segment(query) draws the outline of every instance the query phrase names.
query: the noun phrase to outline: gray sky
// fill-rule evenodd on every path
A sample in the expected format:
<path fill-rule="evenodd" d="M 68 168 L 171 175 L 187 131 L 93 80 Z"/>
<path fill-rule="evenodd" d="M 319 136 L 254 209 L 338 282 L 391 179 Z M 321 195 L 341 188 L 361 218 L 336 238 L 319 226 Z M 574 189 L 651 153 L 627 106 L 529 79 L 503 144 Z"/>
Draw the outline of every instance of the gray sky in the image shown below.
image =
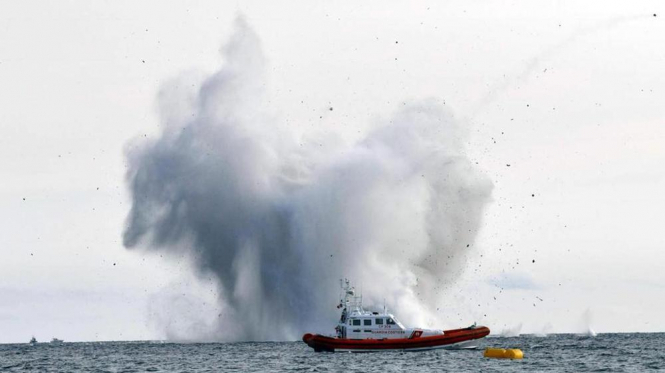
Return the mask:
<path fill-rule="evenodd" d="M 101 340 L 156 339 L 167 337 L 155 322 L 159 308 L 169 308 L 183 321 L 179 328 L 192 328 L 187 320 L 215 310 L 206 279 L 194 278 L 186 260 L 166 260 L 156 255 L 123 249 L 121 236 L 130 201 L 126 188 L 124 150 L 133 138 L 155 135 L 160 129 L 155 98 L 164 83 L 184 73 L 209 73 L 220 66 L 219 48 L 229 36 L 234 18 L 242 12 L 261 39 L 269 64 L 268 90 L 281 122 L 297 134 L 337 135 L 351 142 L 408 101 L 431 97 L 442 101 L 467 124 L 470 134 L 469 153 L 495 184 L 476 249 L 448 310 L 452 324 L 478 321 L 498 332 L 521 325 L 521 332 L 581 332 L 590 325 L 597 331 L 664 331 L 665 291 L 665 241 L 659 231 L 665 209 L 665 147 L 665 5 L 657 1 L 628 5 L 624 2 L 467 2 L 292 2 L 82 2 L 0 1 L 0 342 L 24 342 L 30 339 Z"/>

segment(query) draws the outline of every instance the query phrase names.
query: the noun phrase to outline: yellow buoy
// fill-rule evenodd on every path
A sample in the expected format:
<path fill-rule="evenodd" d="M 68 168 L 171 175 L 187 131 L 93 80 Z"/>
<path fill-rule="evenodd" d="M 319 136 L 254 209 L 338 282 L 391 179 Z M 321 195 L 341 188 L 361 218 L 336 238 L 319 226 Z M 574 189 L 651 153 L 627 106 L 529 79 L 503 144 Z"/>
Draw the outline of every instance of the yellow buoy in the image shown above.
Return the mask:
<path fill-rule="evenodd" d="M 484 357 L 491 358 L 517 359 L 522 359 L 524 355 L 520 349 L 505 349 L 491 348 L 487 348 L 484 353 Z"/>

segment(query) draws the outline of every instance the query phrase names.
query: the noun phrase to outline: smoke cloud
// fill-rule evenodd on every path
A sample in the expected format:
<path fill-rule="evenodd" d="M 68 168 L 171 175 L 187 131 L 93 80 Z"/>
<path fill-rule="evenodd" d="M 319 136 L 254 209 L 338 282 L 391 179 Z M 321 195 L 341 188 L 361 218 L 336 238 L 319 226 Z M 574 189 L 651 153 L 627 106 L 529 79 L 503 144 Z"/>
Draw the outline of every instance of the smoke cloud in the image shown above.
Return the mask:
<path fill-rule="evenodd" d="M 403 322 L 422 327 L 440 320 L 436 310 L 447 287 L 463 272 L 467 254 L 479 229 L 484 207 L 490 201 L 492 184 L 465 155 L 465 130 L 441 104 L 429 100 L 406 106 L 358 142 L 323 151 L 316 147 L 301 146 L 287 127 L 281 127 L 264 95 L 264 61 L 259 39 L 241 18 L 231 39 L 222 51 L 224 62 L 220 70 L 204 79 L 193 94 L 183 94 L 177 82 L 165 87 L 159 97 L 162 131 L 158 137 L 128 151 L 129 170 L 127 176 L 133 202 L 123 237 L 126 248 L 138 247 L 190 257 L 199 275 L 212 277 L 219 288 L 218 300 L 221 313 L 206 338 L 221 340 L 274 340 L 297 339 L 305 332 L 331 332 L 338 315 L 339 277 L 348 277 L 363 291 L 366 305 L 382 306 L 384 301 Z"/>

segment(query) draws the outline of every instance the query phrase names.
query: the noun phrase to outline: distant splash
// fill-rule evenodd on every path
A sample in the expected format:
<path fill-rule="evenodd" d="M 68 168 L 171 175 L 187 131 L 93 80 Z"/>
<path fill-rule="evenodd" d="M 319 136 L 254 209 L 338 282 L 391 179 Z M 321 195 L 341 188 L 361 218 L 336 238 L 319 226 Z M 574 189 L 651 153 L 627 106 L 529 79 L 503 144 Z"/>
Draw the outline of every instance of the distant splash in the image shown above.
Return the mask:
<path fill-rule="evenodd" d="M 348 277 L 364 289 L 366 304 L 383 304 L 384 299 L 406 324 L 424 326 L 440 319 L 436 309 L 447 286 L 464 271 L 467 252 L 472 249 L 485 207 L 491 199 L 492 183 L 465 154 L 466 131 L 442 104 L 432 100 L 406 105 L 355 144 L 315 143 L 305 138 L 299 139 L 271 113 L 277 111 L 265 97 L 265 62 L 258 37 L 242 19 L 237 20 L 235 33 L 223 50 L 224 66 L 201 83 L 181 81 L 164 88 L 160 94 L 161 135 L 128 148 L 128 182 L 133 202 L 124 233 L 125 247 L 141 247 L 191 259 L 198 276 L 214 280 L 216 303 L 215 317 L 205 322 L 177 323 L 181 329 L 172 339 L 225 340 L 296 340 L 305 332 L 326 332 L 337 315 L 335 308 L 339 277 Z M 155 318 L 165 325 L 173 324 L 169 318 L 194 317 L 200 312 L 188 311 L 188 316 L 166 314 Z"/>
<path fill-rule="evenodd" d="M 552 324 L 548 322 L 538 331 L 534 333 L 534 336 L 541 337 L 541 338 L 548 337 L 551 333 L 553 329 L 553 325 Z"/>
<path fill-rule="evenodd" d="M 586 309 L 582 315 L 580 319 L 579 326 L 579 330 L 580 330 L 577 334 L 581 336 L 590 337 L 595 337 L 598 335 L 592 327 L 593 317 L 592 309 Z"/>
<path fill-rule="evenodd" d="M 523 327 L 523 323 L 519 323 L 513 326 L 506 327 L 499 332 L 496 336 L 505 337 L 509 337 L 530 336 L 542 338 L 548 337 L 551 333 L 553 328 L 552 324 L 548 322 L 539 329 L 541 330 L 536 329 L 535 331 L 527 333 L 522 333 Z"/>
<path fill-rule="evenodd" d="M 520 336 L 523 325 L 524 324 L 520 323 L 519 324 L 509 327 L 504 328 L 499 334 L 499 336 L 504 337 L 516 337 Z"/>
<path fill-rule="evenodd" d="M 597 334 L 590 326 L 587 331 L 586 336 L 595 337 L 597 336 Z"/>

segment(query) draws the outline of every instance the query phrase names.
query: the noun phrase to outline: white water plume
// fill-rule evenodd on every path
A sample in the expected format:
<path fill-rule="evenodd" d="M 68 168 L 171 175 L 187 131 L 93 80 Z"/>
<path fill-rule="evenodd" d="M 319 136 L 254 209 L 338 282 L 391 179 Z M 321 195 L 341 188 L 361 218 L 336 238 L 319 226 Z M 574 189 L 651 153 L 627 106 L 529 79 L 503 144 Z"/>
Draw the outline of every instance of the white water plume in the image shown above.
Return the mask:
<path fill-rule="evenodd" d="M 128 151 L 129 168 L 127 177 L 133 201 L 124 236 L 125 247 L 136 247 L 190 257 L 198 274 L 216 279 L 220 314 L 205 336 L 193 335 L 193 339 L 238 340 L 274 340 L 297 339 L 305 332 L 329 332 L 338 317 L 336 306 L 340 276 L 350 278 L 363 291 L 366 304 L 387 304 L 403 321 L 422 325 L 440 317 L 435 311 L 444 290 L 464 269 L 465 257 L 479 230 L 483 210 L 491 197 L 492 184 L 465 155 L 465 131 L 446 109 L 433 100 L 408 105 L 356 144 L 344 145 L 325 153 L 296 143 L 287 127 L 280 126 L 264 96 L 264 60 L 257 35 L 240 19 L 234 35 L 223 50 L 224 63 L 220 70 L 205 79 L 196 93 L 183 99 L 169 86 L 160 94 L 163 131 L 158 137 Z"/>
<path fill-rule="evenodd" d="M 553 325 L 549 322 L 548 322 L 540 328 L 541 329 L 533 333 L 535 335 L 533 336 L 542 337 L 546 337 L 550 334 L 551 334 L 553 329 Z"/>
<path fill-rule="evenodd" d="M 513 326 L 507 327 L 505 327 L 499 334 L 500 336 L 505 337 L 516 337 L 520 336 L 522 328 L 522 323 Z"/>
<path fill-rule="evenodd" d="M 581 316 L 578 325 L 578 335 L 590 337 L 595 337 L 598 335 L 592 327 L 593 319 L 593 312 L 588 307 Z"/>

